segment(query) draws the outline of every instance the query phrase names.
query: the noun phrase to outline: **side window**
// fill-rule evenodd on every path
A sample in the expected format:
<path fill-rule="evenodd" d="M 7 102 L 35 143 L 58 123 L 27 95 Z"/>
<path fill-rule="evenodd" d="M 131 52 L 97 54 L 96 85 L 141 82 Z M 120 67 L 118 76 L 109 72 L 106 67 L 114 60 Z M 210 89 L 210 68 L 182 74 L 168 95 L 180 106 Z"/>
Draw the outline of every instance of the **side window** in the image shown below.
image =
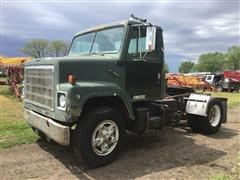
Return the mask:
<path fill-rule="evenodd" d="M 134 28 L 133 28 L 131 32 L 129 45 L 128 48 L 128 57 L 131 59 L 138 59 L 140 58 L 140 54 L 141 52 L 142 56 L 145 54 L 146 50 L 145 51 L 146 35 L 146 28 L 141 28 L 141 37 L 139 37 L 139 31 L 138 27 Z M 155 51 L 149 52 L 146 54 L 145 59 L 154 60 L 156 60 L 158 55 L 156 50 Z M 156 49 L 157 49 L 157 43 L 156 45 Z"/>
<path fill-rule="evenodd" d="M 207 80 L 212 80 L 212 76 L 207 76 Z"/>
<path fill-rule="evenodd" d="M 145 45 L 146 37 L 142 37 L 138 38 L 135 38 L 130 40 L 130 42 L 128 52 L 129 54 L 136 53 L 134 54 L 142 52 L 143 54 L 145 51 Z M 138 43 L 138 47 L 137 45 Z"/>
<path fill-rule="evenodd" d="M 128 53 L 131 54 L 137 53 L 137 39 L 135 38 L 136 39 L 131 39 L 130 42 L 128 50 Z"/>

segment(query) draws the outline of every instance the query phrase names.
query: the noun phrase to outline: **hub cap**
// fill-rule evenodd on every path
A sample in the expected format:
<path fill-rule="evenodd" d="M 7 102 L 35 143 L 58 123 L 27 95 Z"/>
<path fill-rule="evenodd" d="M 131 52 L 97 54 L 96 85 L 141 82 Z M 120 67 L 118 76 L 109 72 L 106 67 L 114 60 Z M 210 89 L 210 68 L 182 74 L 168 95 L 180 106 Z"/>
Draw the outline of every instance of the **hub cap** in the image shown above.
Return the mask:
<path fill-rule="evenodd" d="M 119 130 L 116 124 L 116 123 L 111 120 L 105 120 L 99 124 L 98 125 L 95 129 L 93 133 L 92 138 L 91 144 L 94 152 L 98 155 L 103 156 L 105 156 L 112 152 L 116 146 L 118 142 L 119 138 Z"/>
<path fill-rule="evenodd" d="M 219 124 L 221 116 L 221 114 L 220 107 L 218 105 L 214 105 L 211 109 L 210 111 L 209 118 L 210 124 L 214 127 L 215 127 Z"/>

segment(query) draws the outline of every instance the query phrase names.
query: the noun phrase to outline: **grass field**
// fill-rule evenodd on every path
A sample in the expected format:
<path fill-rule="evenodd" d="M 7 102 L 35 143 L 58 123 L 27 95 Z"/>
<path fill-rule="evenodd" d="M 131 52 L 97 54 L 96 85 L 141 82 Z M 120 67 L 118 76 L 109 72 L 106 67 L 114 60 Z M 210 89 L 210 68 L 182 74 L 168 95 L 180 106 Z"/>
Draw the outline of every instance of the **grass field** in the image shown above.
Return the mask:
<path fill-rule="evenodd" d="M 0 109 L 1 113 L 0 118 L 0 149 L 5 148 L 11 147 L 20 144 L 31 143 L 35 141 L 38 137 L 33 133 L 31 129 L 24 120 L 23 117 L 23 106 L 19 99 L 15 98 L 8 90 L 7 86 L 0 86 Z"/>
<path fill-rule="evenodd" d="M 217 92 L 205 92 L 205 94 L 211 94 L 215 97 L 220 97 L 229 99 L 228 100 L 228 108 L 232 108 L 238 106 L 240 106 L 240 93 L 236 93 L 220 92 L 221 93 Z"/>
<path fill-rule="evenodd" d="M 9 92 L 7 86 L 0 86 L 0 109 L 1 113 L 0 118 L 0 149 L 11 147 L 20 144 L 31 143 L 35 141 L 38 137 L 33 133 L 31 129 L 24 120 L 23 117 L 23 106 L 19 99 L 15 98 L 14 95 Z M 240 106 L 240 93 L 212 93 L 212 94 L 213 96 L 222 97 L 228 98 L 228 108 L 232 108 L 236 106 Z M 205 92 L 207 93 L 211 93 L 212 92 Z"/>

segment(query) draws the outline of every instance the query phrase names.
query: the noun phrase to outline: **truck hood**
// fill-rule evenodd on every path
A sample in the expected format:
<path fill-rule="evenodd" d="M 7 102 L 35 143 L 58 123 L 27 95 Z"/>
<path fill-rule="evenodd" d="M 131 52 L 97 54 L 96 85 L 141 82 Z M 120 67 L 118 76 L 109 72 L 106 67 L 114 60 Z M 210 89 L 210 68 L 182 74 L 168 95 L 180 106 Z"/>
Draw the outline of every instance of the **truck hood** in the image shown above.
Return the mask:
<path fill-rule="evenodd" d="M 51 58 L 47 58 L 35 59 L 29 62 L 25 63 L 25 66 L 45 66 L 49 65 L 54 66 L 55 71 L 54 72 L 56 79 L 57 77 L 56 82 L 61 83 L 66 83 L 68 78 L 67 79 L 68 75 L 75 75 L 77 82 L 111 82 L 115 82 L 116 78 L 116 74 L 123 74 L 122 69 L 117 66 L 117 62 L 118 58 L 112 56 L 106 55 L 107 56 L 93 55 L 87 56 L 81 56 L 75 57 L 69 56 L 57 58 L 55 57 Z M 116 73 L 115 75 L 113 74 Z"/>
<path fill-rule="evenodd" d="M 56 65 L 60 62 L 69 61 L 85 61 L 106 60 L 115 60 L 119 59 L 115 56 L 111 56 L 107 55 L 108 56 L 92 55 L 84 55 L 80 56 L 72 56 L 58 57 L 54 57 L 40 58 L 34 59 L 23 64 L 26 66 L 50 65 Z"/>

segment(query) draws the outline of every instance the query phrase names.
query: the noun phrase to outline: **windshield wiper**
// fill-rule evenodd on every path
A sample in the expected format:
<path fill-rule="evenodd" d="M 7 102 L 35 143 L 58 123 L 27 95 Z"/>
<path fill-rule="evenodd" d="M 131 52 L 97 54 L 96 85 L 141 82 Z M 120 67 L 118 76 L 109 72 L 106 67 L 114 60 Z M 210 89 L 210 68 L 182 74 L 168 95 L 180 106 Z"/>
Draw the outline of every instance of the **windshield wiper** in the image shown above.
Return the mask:
<path fill-rule="evenodd" d="M 104 54 L 100 51 L 94 51 L 89 54 L 94 55 L 99 55 L 104 56 Z"/>

